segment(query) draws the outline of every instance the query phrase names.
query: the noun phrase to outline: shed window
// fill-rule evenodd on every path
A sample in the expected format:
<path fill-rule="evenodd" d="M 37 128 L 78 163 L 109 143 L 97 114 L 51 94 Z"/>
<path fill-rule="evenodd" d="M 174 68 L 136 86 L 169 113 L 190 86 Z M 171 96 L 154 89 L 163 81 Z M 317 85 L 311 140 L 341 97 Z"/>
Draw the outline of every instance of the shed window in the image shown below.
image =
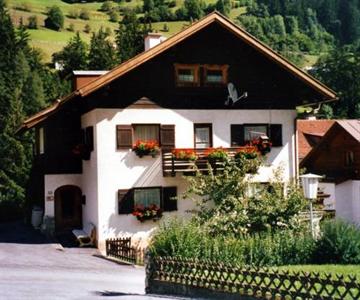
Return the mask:
<path fill-rule="evenodd" d="M 45 128 L 41 127 L 37 130 L 36 139 L 36 145 L 35 150 L 36 148 L 36 154 L 44 154 L 45 152 L 45 136 L 44 129 Z"/>
<path fill-rule="evenodd" d="M 159 208 L 161 205 L 161 189 L 159 188 L 144 188 L 142 189 L 134 189 L 134 202 L 135 206 L 138 205 L 142 205 L 146 207 L 154 204 L 158 206 Z"/>
<path fill-rule="evenodd" d="M 354 163 L 354 152 L 352 151 L 346 151 L 345 154 L 345 166 L 352 166 Z"/>

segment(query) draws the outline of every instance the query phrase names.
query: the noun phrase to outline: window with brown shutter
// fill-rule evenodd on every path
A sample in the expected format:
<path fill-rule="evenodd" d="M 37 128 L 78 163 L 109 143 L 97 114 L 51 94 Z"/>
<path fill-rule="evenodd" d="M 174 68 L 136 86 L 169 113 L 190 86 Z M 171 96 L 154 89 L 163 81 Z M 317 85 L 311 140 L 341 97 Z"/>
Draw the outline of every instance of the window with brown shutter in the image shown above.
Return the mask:
<path fill-rule="evenodd" d="M 163 195 L 162 197 L 163 211 L 175 211 L 178 209 L 177 206 L 177 187 L 175 186 L 171 186 L 173 187 L 163 187 Z"/>
<path fill-rule="evenodd" d="M 160 130 L 160 134 L 161 146 L 165 148 L 175 148 L 175 125 L 161 125 Z"/>
<path fill-rule="evenodd" d="M 94 149 L 94 137 L 93 126 L 89 126 L 85 128 L 84 135 L 84 143 L 88 148 L 91 151 L 95 150 Z"/>
<path fill-rule="evenodd" d="M 243 125 L 237 124 L 231 124 L 230 128 L 231 132 L 231 147 L 236 147 L 245 145 L 244 136 L 244 129 Z"/>
<path fill-rule="evenodd" d="M 268 134 L 273 147 L 279 147 L 283 146 L 282 135 L 282 125 L 280 124 L 270 124 Z"/>
<path fill-rule="evenodd" d="M 134 208 L 134 204 L 133 189 L 128 189 L 130 190 L 125 189 L 122 189 L 118 190 L 118 213 L 121 214 L 130 214 L 133 212 Z"/>
<path fill-rule="evenodd" d="M 259 124 L 256 123 L 252 124 L 231 124 L 231 147 L 243 146 L 252 139 L 263 134 L 267 135 L 272 143 L 272 147 L 280 147 L 283 145 L 282 138 L 282 124 Z"/>
<path fill-rule="evenodd" d="M 132 138 L 132 134 L 133 130 L 131 125 L 117 125 L 116 129 L 117 133 L 117 149 L 127 149 L 132 148 L 133 143 Z"/>

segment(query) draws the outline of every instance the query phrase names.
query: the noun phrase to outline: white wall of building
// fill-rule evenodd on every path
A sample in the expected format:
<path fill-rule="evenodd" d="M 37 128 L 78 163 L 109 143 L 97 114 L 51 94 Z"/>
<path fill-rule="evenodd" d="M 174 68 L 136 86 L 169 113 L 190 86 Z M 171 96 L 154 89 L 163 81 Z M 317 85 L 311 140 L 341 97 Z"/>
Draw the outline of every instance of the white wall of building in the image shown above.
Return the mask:
<path fill-rule="evenodd" d="M 54 217 L 55 213 L 55 200 L 54 198 L 56 189 L 62 186 L 67 185 L 73 185 L 77 186 L 81 189 L 82 178 L 81 174 L 54 174 L 49 175 L 45 175 L 44 181 L 45 193 L 45 207 L 44 216 Z"/>
<path fill-rule="evenodd" d="M 193 148 L 194 132 L 194 123 L 212 123 L 214 147 L 230 147 L 230 125 L 248 123 L 275 123 L 283 125 L 283 147 L 274 147 L 267 157 L 266 166 L 260 170 L 261 175 L 257 176 L 258 181 L 270 181 L 273 168 L 282 167 L 285 179 L 295 177 L 294 144 L 294 120 L 296 116 L 296 112 L 292 110 L 279 110 L 275 111 L 261 110 L 176 110 L 158 108 L 150 109 L 143 109 L 129 108 L 124 110 L 112 109 L 96 109 L 84 115 L 83 119 L 96 119 L 97 176 L 98 214 L 98 237 L 102 249 L 102 241 L 109 236 L 132 234 L 140 231 L 149 232 L 158 224 L 151 221 L 141 223 L 132 215 L 118 215 L 117 193 L 118 189 L 129 189 L 133 187 L 169 186 L 177 185 L 179 197 L 186 189 L 186 182 L 179 173 L 176 177 L 162 177 L 161 156 L 154 158 L 147 156 L 139 158 L 130 150 L 116 150 L 116 125 L 143 124 L 175 124 L 175 140 L 177 148 Z M 192 201 L 178 199 L 178 215 L 187 216 L 186 210 L 193 207 Z M 165 213 L 164 220 L 168 215 L 176 213 Z"/>
<path fill-rule="evenodd" d="M 360 181 L 356 180 L 349 180 L 336 186 L 336 217 L 360 224 Z"/>

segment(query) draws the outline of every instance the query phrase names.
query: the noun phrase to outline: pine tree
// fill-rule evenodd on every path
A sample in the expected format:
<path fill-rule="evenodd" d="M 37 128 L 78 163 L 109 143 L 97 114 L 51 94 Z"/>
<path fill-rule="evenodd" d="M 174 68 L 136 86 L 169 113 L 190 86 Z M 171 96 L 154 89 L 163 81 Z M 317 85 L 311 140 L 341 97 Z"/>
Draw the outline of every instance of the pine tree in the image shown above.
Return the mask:
<path fill-rule="evenodd" d="M 53 54 L 53 62 L 57 61 L 61 61 L 63 63 L 64 67 L 62 71 L 62 75 L 65 76 L 69 75 L 72 71 L 77 70 L 86 70 L 88 65 L 87 60 L 87 45 L 81 38 L 78 31 L 75 36 L 69 40 L 68 44 L 64 47 L 62 51 Z"/>
<path fill-rule="evenodd" d="M 108 36 L 104 30 L 101 27 L 97 33 L 93 33 L 90 44 L 89 59 L 88 68 L 92 70 L 108 70 L 114 67 L 117 63 L 116 58 L 116 53 L 114 48 Z"/>

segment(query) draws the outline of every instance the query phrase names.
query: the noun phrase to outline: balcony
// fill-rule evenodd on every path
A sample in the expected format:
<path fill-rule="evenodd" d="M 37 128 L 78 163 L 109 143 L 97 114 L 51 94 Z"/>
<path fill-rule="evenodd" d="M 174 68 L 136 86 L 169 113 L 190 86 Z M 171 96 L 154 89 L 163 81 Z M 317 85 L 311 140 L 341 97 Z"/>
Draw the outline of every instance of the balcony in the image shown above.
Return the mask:
<path fill-rule="evenodd" d="M 163 150 L 162 155 L 162 162 L 163 176 L 166 177 L 170 176 L 175 177 L 177 173 L 181 173 L 184 175 L 194 175 L 197 170 L 203 172 L 208 171 L 208 163 L 210 163 L 214 170 L 221 170 L 223 167 L 223 162 L 219 161 L 209 161 L 208 156 L 209 149 L 196 149 L 192 148 L 180 149 L 179 148 L 175 149 Z M 179 159 L 173 154 L 173 150 L 178 151 L 190 151 L 196 155 L 196 159 L 191 160 L 189 159 Z M 235 148 L 220 148 L 225 151 L 226 151 L 229 158 L 233 158 L 237 152 L 243 148 L 245 149 L 250 147 L 239 147 Z"/>

